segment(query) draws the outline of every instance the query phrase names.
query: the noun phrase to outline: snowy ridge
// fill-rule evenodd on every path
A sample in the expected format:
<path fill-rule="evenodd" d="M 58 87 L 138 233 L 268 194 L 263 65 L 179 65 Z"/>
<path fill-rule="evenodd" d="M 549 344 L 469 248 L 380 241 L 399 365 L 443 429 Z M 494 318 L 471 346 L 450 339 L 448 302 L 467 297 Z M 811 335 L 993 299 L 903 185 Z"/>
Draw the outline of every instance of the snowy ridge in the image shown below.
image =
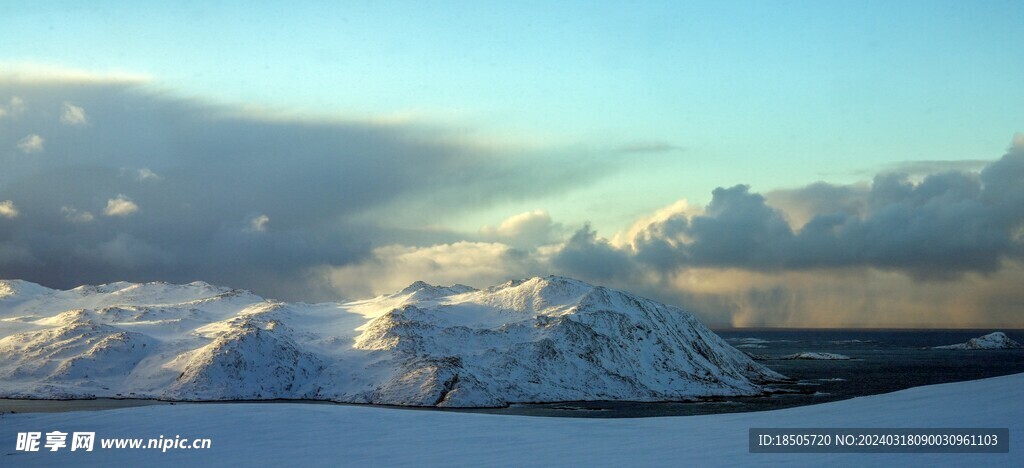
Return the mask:
<path fill-rule="evenodd" d="M 942 346 L 933 347 L 933 349 L 972 350 L 1007 349 L 1020 349 L 1022 345 L 1009 337 L 1002 332 L 994 332 L 977 338 L 973 338 L 964 343 Z"/>
<path fill-rule="evenodd" d="M 785 378 L 753 361 L 702 325 L 687 312 L 630 294 L 559 276 L 511 282 L 480 291 L 464 285 L 443 287 L 417 282 L 394 294 L 351 303 L 293 304 L 266 300 L 249 292 L 218 287 L 199 282 L 184 285 L 116 283 L 57 291 L 21 281 L 0 281 L 0 356 L 0 396 L 47 398 L 70 397 L 128 397 L 184 400 L 317 399 L 343 402 L 450 407 L 501 406 L 512 403 L 587 400 L 657 401 L 760 393 L 762 383 Z"/>

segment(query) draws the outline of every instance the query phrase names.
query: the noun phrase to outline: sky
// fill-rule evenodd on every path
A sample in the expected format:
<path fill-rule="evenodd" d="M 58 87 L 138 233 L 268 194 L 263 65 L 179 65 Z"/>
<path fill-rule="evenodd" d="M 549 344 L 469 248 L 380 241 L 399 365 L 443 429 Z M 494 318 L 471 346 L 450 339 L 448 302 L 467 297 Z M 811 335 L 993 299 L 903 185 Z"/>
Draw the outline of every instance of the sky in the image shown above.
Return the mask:
<path fill-rule="evenodd" d="M 1022 248 L 1024 167 L 1024 43 L 1018 39 L 1024 8 L 1020 2 L 427 2 L 43 2 L 0 4 L 0 252 L 0 275 L 62 288 L 113 281 L 210 281 L 288 300 L 336 300 L 392 292 L 415 280 L 485 286 L 525 276 L 560 274 L 628 290 L 686 308 L 714 326 L 1024 327 Z"/>

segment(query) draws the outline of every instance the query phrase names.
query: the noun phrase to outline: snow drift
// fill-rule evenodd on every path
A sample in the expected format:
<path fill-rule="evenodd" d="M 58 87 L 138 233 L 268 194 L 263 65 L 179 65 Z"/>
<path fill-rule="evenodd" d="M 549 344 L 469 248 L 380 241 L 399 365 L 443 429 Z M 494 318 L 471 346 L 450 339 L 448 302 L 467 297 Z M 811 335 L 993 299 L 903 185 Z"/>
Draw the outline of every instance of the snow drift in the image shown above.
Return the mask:
<path fill-rule="evenodd" d="M 783 378 L 726 343 L 685 311 L 623 292 L 561 277 L 547 277 L 511 282 L 480 291 L 466 286 L 439 287 L 418 282 L 397 293 L 349 303 L 292 304 L 266 300 L 249 292 L 218 287 L 199 282 L 185 285 L 117 283 L 60 291 L 21 281 L 0 281 L 0 392 L 0 396 L 43 398 L 121 397 L 185 400 L 308 399 L 395 405 L 464 407 L 501 406 L 511 403 L 586 400 L 663 401 L 700 397 L 759 394 L 765 382 Z"/>

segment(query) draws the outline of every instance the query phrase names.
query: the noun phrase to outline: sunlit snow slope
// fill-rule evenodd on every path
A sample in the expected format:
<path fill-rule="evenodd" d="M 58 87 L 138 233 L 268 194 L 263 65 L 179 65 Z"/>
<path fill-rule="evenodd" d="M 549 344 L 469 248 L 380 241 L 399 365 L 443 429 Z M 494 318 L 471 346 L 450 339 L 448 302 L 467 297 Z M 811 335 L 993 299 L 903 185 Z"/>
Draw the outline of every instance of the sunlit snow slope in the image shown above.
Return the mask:
<path fill-rule="evenodd" d="M 0 396 L 47 398 L 111 397 L 156 398 L 184 400 L 314 399 L 361 403 L 452 407 L 501 406 L 509 403 L 581 400 L 673 400 L 704 396 L 757 394 L 764 382 L 781 377 L 727 344 L 686 312 L 630 294 L 561 277 L 547 277 L 511 282 L 482 291 L 465 286 L 440 287 L 418 282 L 397 293 L 351 303 L 295 304 L 266 300 L 251 293 L 197 282 L 185 285 L 117 283 L 60 291 L 21 281 L 0 281 Z"/>

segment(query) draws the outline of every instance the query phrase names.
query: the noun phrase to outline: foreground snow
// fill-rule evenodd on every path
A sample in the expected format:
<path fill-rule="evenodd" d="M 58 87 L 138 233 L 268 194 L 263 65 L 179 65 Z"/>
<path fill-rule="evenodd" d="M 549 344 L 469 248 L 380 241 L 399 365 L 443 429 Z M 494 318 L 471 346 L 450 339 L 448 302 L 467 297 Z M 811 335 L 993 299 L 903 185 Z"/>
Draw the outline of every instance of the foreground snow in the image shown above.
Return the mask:
<path fill-rule="evenodd" d="M 58 291 L 22 281 L 0 281 L 0 396 L 54 398 L 123 397 L 186 400 L 305 399 L 416 406 L 477 407 L 512 403 L 581 400 L 660 401 L 706 396 L 752 395 L 762 392 L 762 383 L 783 377 L 749 359 L 682 310 L 622 292 L 558 276 L 511 282 L 480 291 L 466 286 L 439 287 L 418 282 L 395 294 L 349 303 L 304 304 L 269 301 L 246 291 L 228 289 L 199 282 L 186 285 L 116 283 Z"/>
<path fill-rule="evenodd" d="M 994 332 L 977 338 L 973 338 L 964 343 L 934 347 L 933 349 L 970 350 L 995 349 L 1018 349 L 1022 347 L 1021 344 L 1011 339 L 1002 332 Z"/>
<path fill-rule="evenodd" d="M 184 404 L 89 412 L 3 415 L 0 425 L 0 466 L 62 466 L 71 462 L 77 466 L 252 466 L 754 466 L 1021 466 L 1024 461 L 1024 407 L 1019 400 L 1019 391 L 1024 385 L 1024 373 L 982 380 L 915 388 L 889 394 L 771 412 L 637 419 L 588 419 L 509 416 L 330 405 L 294 404 Z M 920 427 L 941 428 L 964 427 L 1010 428 L 1010 454 L 749 454 L 747 445 L 748 429 L 754 427 Z M 212 439 L 212 449 L 159 451 L 98 449 L 93 452 L 14 452 L 15 436 L 20 431 L 95 431 L 98 437 L 183 437 Z"/>

